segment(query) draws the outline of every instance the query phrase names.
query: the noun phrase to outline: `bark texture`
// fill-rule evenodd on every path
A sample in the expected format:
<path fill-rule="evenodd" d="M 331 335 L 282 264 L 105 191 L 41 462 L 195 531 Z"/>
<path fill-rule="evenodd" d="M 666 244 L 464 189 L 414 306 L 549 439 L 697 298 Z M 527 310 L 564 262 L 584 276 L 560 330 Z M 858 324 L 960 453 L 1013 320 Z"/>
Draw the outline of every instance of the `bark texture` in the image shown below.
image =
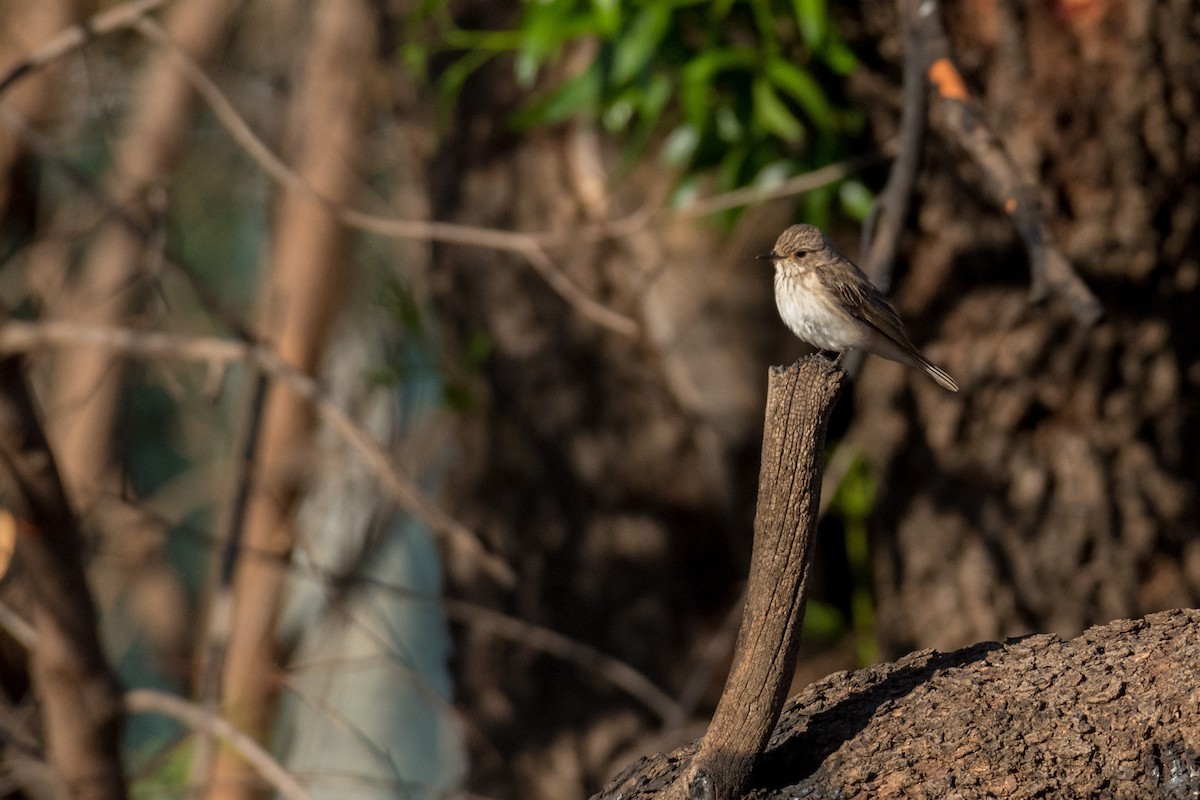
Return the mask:
<path fill-rule="evenodd" d="M 937 119 L 927 143 L 902 267 L 894 295 L 907 320 L 940 320 L 929 355 L 959 379 L 964 391 L 953 397 L 931 393 L 890 365 L 868 359 L 856 389 L 856 425 L 883 487 L 875 529 L 880 638 L 893 655 L 924 646 L 946 647 L 1037 630 L 1073 635 L 1091 623 L 1195 604 L 1200 594 L 1200 547 L 1197 488 L 1200 343 L 1193 318 L 1200 284 L 1200 186 L 1200 140 L 1189 133 L 1200 96 L 1194 3 L 944 3 L 950 36 L 972 94 L 981 100 L 988 123 L 1011 151 L 1064 252 L 1101 301 L 1107 316 L 1093 329 L 1078 325 L 1060 300 L 1033 307 L 1028 299 L 1029 260 L 1008 217 L 982 193 L 983 179 Z M 878 53 L 898 65 L 901 44 L 893 2 L 863 0 L 846 26 L 861 53 Z M 891 65 L 869 61 L 855 84 L 881 141 L 895 130 Z M 872 83 L 872 66 L 887 75 L 886 83 Z"/>
<path fill-rule="evenodd" d="M 821 356 L 813 356 L 788 367 L 770 369 L 753 551 L 747 594 L 731 671 L 706 734 L 701 740 L 686 777 L 675 791 L 677 797 L 705 797 L 725 800 L 739 795 L 777 720 L 795 671 L 820 499 L 826 425 L 846 376 Z"/>
<path fill-rule="evenodd" d="M 949 653 L 926 650 L 857 672 L 835 674 L 808 687 L 788 704 L 746 797 L 761 800 L 792 798 L 1010 798 L 1063 797 L 1100 798 L 1189 797 L 1200 782 L 1200 702 L 1200 610 L 1176 610 L 1093 628 L 1069 642 L 1050 635 L 1037 635 L 1000 643 L 983 643 Z M 687 765 L 692 747 L 637 762 L 594 797 L 598 800 L 656 798 Z"/>

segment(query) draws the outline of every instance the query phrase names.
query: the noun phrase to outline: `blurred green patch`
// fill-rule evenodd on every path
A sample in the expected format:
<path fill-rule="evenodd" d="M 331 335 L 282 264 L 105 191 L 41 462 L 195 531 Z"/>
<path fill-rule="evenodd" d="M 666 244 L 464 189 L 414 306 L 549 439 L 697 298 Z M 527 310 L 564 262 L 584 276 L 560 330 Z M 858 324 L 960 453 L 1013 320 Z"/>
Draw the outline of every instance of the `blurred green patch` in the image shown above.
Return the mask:
<path fill-rule="evenodd" d="M 880 656 L 877 637 L 869 536 L 867 522 L 874 509 L 877 495 L 877 484 L 864 458 L 857 456 L 839 486 L 832 501 L 831 509 L 841 518 L 843 524 L 846 559 L 852 582 L 850 598 L 851 626 L 854 632 L 858 662 L 863 665 L 876 663 Z"/>
<path fill-rule="evenodd" d="M 469 75 L 496 56 L 510 58 L 517 83 L 532 92 L 531 101 L 512 118 L 513 125 L 524 128 L 582 118 L 592 120 L 622 141 L 627 167 L 657 143 L 657 158 L 681 172 L 680 181 L 703 174 L 718 192 L 756 183 L 768 172 L 776 178 L 799 173 L 848 155 L 850 142 L 863 128 L 863 117 L 846 103 L 842 91 L 843 79 L 857 63 L 829 18 L 830 0 L 526 0 L 511 30 L 468 30 L 458 26 L 443 1 L 427 0 L 410 18 L 410 40 L 400 50 L 406 62 L 440 55 L 436 84 L 442 103 L 442 119 L 447 121 Z M 818 206 L 813 222 L 825 219 L 832 204 L 858 218 L 862 213 L 861 191 L 842 196 L 834 191 L 819 194 L 808 206 Z M 569 52 L 578 63 L 562 61 Z"/>

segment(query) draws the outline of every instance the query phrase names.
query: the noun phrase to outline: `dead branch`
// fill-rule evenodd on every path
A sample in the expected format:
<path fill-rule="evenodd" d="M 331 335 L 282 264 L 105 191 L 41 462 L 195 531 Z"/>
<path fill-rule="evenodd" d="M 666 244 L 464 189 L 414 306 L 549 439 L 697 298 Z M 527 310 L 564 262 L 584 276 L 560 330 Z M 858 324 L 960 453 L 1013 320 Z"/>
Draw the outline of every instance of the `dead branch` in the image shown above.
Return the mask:
<path fill-rule="evenodd" d="M 1200 715 L 1194 688 L 1200 684 L 1200 609 L 1182 609 L 1096 626 L 1069 642 L 1047 634 L 976 645 L 949 653 L 926 650 L 851 673 L 838 672 L 804 689 L 786 708 L 746 795 L 760 800 L 808 797 L 884 800 L 912 797 L 1183 797 L 1197 785 Z M 661 796 L 684 771 L 694 743 L 670 754 L 642 759 L 612 781 L 594 800 L 644 800 Z"/>
<path fill-rule="evenodd" d="M 139 19 L 163 6 L 168 0 L 133 0 L 97 14 L 82 24 L 69 27 L 41 46 L 36 51 L 12 66 L 0 78 L 0 96 L 16 83 L 45 66 L 73 52 L 95 37 L 133 26 Z"/>
<path fill-rule="evenodd" d="M 1030 255 L 1032 279 L 1031 296 L 1036 303 L 1051 294 L 1062 296 L 1080 322 L 1089 326 L 1103 314 L 1101 305 L 1061 251 L 1040 210 L 1032 189 L 1020 179 L 1017 166 L 1002 144 L 988 127 L 977 104 L 970 95 L 953 58 L 949 39 L 942 22 L 939 2 L 935 0 L 916 2 L 905 0 L 900 4 L 907 36 L 906 48 L 918 50 L 924 63 L 924 72 L 935 91 L 934 115 L 945 133 L 969 154 L 983 172 L 988 190 L 1011 218 Z"/>
<path fill-rule="evenodd" d="M 290 365 L 273 349 L 266 345 L 209 337 L 194 337 L 61 321 L 23 322 L 10 320 L 0 327 L 0 353 L 24 353 L 47 347 L 98 346 L 141 358 L 173 358 L 215 366 L 248 361 L 266 372 L 312 405 L 321 419 L 356 449 L 392 499 L 431 528 L 457 556 L 469 559 L 502 586 L 512 587 L 516 576 L 505 562 L 487 550 L 472 531 L 425 497 L 413 478 L 359 425 L 329 398 L 315 379 Z"/>
<path fill-rule="evenodd" d="M 139 689 L 129 691 L 124 697 L 124 706 L 128 714 L 155 713 L 171 717 L 198 731 L 206 733 L 229 747 L 248 763 L 266 781 L 284 797 L 290 800 L 312 800 L 312 795 L 265 749 L 250 736 L 233 725 L 228 720 L 182 698 L 155 690 Z"/>
<path fill-rule="evenodd" d="M 822 356 L 810 356 L 787 368 L 771 368 L 769 379 L 752 560 L 745 607 L 731 671 L 710 725 L 683 775 L 667 796 L 692 800 L 726 800 L 740 796 L 779 716 L 795 669 L 818 511 L 826 423 L 847 376 Z"/>
<path fill-rule="evenodd" d="M 606 307 L 589 296 L 567 276 L 555 267 L 536 238 L 530 234 L 423 220 L 403 220 L 378 216 L 354 209 L 322 193 L 287 165 L 257 136 L 228 99 L 202 68 L 171 40 L 156 22 L 144 16 L 135 23 L 136 30 L 161 46 L 174 57 L 181 72 L 211 107 L 217 119 L 252 158 L 275 180 L 309 201 L 319 205 L 347 227 L 390 237 L 419 239 L 492 248 L 522 255 L 555 292 L 582 316 L 603 327 L 625 336 L 635 336 L 641 327 L 635 320 Z"/>
<path fill-rule="evenodd" d="M 916 16 L 910 7 L 921 0 L 896 0 L 904 31 L 903 101 L 899 138 L 899 151 L 891 167 L 886 185 L 879 195 L 863 228 L 862 237 L 863 266 L 875 285 L 886 293 L 889 288 L 900 237 L 906 220 L 926 133 L 928 104 L 928 89 L 925 77 L 925 55 L 915 40 L 916 32 L 908 22 Z"/>
<path fill-rule="evenodd" d="M 19 357 L 9 356 L 0 360 L 0 500 L 16 518 L 19 532 L 14 567 L 32 595 L 33 628 L 40 643 L 31 660 L 30 675 L 41 702 L 48 758 L 69 798 L 116 800 L 126 797 L 118 746 L 122 716 L 119 685 L 101 647 L 96 627 L 95 608 L 87 586 L 82 559 L 83 541 L 75 515 L 69 504 L 51 452 L 26 385 Z"/>

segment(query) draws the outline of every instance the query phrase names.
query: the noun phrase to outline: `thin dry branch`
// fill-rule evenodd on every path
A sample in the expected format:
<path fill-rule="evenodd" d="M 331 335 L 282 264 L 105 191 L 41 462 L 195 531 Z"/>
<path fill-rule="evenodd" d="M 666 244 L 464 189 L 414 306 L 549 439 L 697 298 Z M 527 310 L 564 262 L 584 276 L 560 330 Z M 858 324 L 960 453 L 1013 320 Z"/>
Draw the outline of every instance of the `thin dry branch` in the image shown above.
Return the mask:
<path fill-rule="evenodd" d="M 448 545 L 479 564 L 481 569 L 503 586 L 510 587 L 515 583 L 515 575 L 507 564 L 484 548 L 473 532 L 426 498 L 414 481 L 349 415 L 330 400 L 315 379 L 291 366 L 268 346 L 212 337 L 191 337 L 165 333 L 58 321 L 31 322 L 9 321 L 0 330 L 0 353 L 21 353 L 47 347 L 96 346 L 143 358 L 169 358 L 208 364 L 210 369 L 238 362 L 251 362 L 313 405 L 321 419 L 358 452 L 393 499 L 445 539 Z"/>
<path fill-rule="evenodd" d="M 0 96 L 20 80 L 47 65 L 75 51 L 97 36 L 132 27 L 142 18 L 166 4 L 167 0 L 132 0 L 95 15 L 83 23 L 69 27 L 44 44 L 36 51 L 12 66 L 0 78 Z"/>
<path fill-rule="evenodd" d="M 264 779 L 289 800 L 311 800 L 311 796 L 279 762 L 250 736 L 239 730 L 225 719 L 196 704 L 171 694 L 148 689 L 126 691 L 122 698 L 122 704 L 127 714 L 156 713 L 174 718 L 227 744 L 257 770 Z M 39 640 L 35 628 L 6 604 L 0 603 L 0 627 L 32 653 L 36 650 Z"/>
<path fill-rule="evenodd" d="M 296 778 L 249 735 L 237 728 L 224 718 L 198 705 L 177 696 L 154 690 L 139 689 L 127 692 L 124 697 L 124 707 L 128 714 L 155 713 L 171 717 L 226 744 L 260 774 L 272 787 L 289 800 L 312 800 L 312 796 Z"/>
<path fill-rule="evenodd" d="M 603 653 L 591 646 L 544 627 L 475 605 L 450 599 L 443 599 L 448 617 L 477 629 L 482 629 L 536 651 L 548 654 L 592 672 L 637 700 L 657 716 L 667 728 L 681 724 L 685 715 L 677 702 L 642 673 L 623 661 Z"/>
<path fill-rule="evenodd" d="M 938 0 L 924 0 L 900 5 L 906 11 L 905 28 L 911 32 L 905 47 L 918 49 L 925 64 L 924 71 L 934 89 L 936 118 L 949 135 L 970 155 L 983 172 L 988 190 L 1011 218 L 1030 255 L 1032 278 L 1031 295 L 1035 302 L 1054 294 L 1065 298 L 1077 319 L 1085 325 L 1094 323 L 1103 313 L 1101 305 L 1061 251 L 1039 208 L 1032 188 L 1020 179 L 1017 166 L 1002 144 L 987 125 L 977 103 L 971 96 L 953 58 L 949 38 L 944 28 Z"/>
<path fill-rule="evenodd" d="M 521 254 L 555 292 L 586 318 L 621 335 L 636 336 L 640 327 L 634 319 L 606 307 L 589 296 L 566 275 L 554 266 L 536 238 L 529 234 L 439 222 L 388 218 L 353 209 L 331 200 L 318 191 L 287 165 L 257 136 L 220 89 L 200 66 L 172 41 L 159 24 L 144 16 L 133 24 L 137 30 L 172 54 L 181 71 L 210 106 L 218 120 L 251 157 L 276 181 L 309 200 L 322 206 L 340 222 L 351 228 L 390 237 L 425 240 L 484 247 Z"/>
<path fill-rule="evenodd" d="M 892 273 L 901 233 L 905 223 L 927 129 L 928 89 L 925 78 L 925 59 L 921 48 L 916 45 L 917 32 L 910 23 L 914 13 L 908 8 L 921 0 L 896 0 L 904 31 L 903 103 L 899 139 L 899 151 L 891 167 L 886 185 L 877 198 L 863 227 L 862 240 L 863 266 L 875 285 L 885 292 L 890 288 Z"/>

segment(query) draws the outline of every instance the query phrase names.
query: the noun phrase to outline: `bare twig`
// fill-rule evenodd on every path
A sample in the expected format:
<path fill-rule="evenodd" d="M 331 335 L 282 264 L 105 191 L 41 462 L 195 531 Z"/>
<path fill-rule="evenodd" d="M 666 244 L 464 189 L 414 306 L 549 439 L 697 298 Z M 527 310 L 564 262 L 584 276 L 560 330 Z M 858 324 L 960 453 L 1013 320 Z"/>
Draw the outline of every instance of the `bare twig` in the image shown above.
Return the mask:
<path fill-rule="evenodd" d="M 227 744 L 241 755 L 282 795 L 292 800 L 311 800 L 311 796 L 282 765 L 251 737 L 211 711 L 177 696 L 151 689 L 140 689 L 126 692 L 121 700 L 127 714 L 157 713 L 172 717 Z M 5 604 L 0 603 L 0 626 L 30 652 L 36 651 L 39 641 L 33 626 Z"/>
<path fill-rule="evenodd" d="M 623 661 L 603 653 L 593 647 L 546 628 L 478 606 L 446 598 L 444 602 L 448 617 L 469 625 L 474 629 L 482 629 L 531 649 L 542 652 L 578 666 L 598 675 L 636 699 L 661 719 L 666 727 L 680 724 L 684 715 L 678 703 L 642 673 Z"/>
<path fill-rule="evenodd" d="M 12 66 L 0 78 L 0 94 L 4 93 L 20 80 L 44 66 L 61 58 L 81 47 L 94 37 L 134 26 L 141 18 L 163 6 L 168 0 L 133 0 L 95 15 L 85 22 L 66 29 L 44 44 L 35 52 Z"/>
<path fill-rule="evenodd" d="M 313 405 L 319 416 L 358 452 L 393 499 L 445 538 L 449 544 L 468 554 L 495 580 L 505 586 L 513 585 L 515 577 L 510 567 L 496 556 L 488 552 L 468 528 L 448 515 L 425 497 L 411 477 L 344 411 L 329 400 L 315 379 L 291 366 L 268 346 L 217 338 L 191 337 L 148 331 L 80 324 L 62 321 L 29 322 L 9 321 L 0 330 L 0 353 L 26 352 L 44 347 L 90 345 L 114 350 L 136 357 L 164 357 L 215 365 L 250 361 Z"/>
<path fill-rule="evenodd" d="M 203 69 L 170 39 L 160 25 L 144 16 L 134 24 L 137 30 L 172 54 L 181 71 L 212 109 L 217 119 L 244 149 L 273 179 L 307 199 L 324 207 L 337 219 L 350 228 L 396 238 L 417 239 L 485 247 L 523 255 L 549 286 L 584 317 L 612 331 L 627 336 L 635 336 L 640 328 L 636 321 L 604 306 L 590 297 L 550 261 L 535 238 L 529 234 L 440 222 L 396 219 L 374 215 L 332 201 L 319 192 L 286 164 L 258 137 L 224 94 Z"/>
<path fill-rule="evenodd" d="M 1018 168 L 1002 144 L 989 129 L 977 104 L 971 96 L 954 61 L 948 36 L 943 26 L 938 0 L 924 0 L 919 3 L 901 4 L 913 15 L 905 20 L 905 26 L 915 32 L 907 46 L 918 47 L 924 59 L 926 76 L 935 89 L 935 108 L 939 113 L 938 119 L 951 137 L 971 156 L 984 173 L 988 189 L 1012 220 L 1030 255 L 1032 278 L 1031 295 L 1036 302 L 1051 294 L 1059 295 L 1067 300 L 1075 317 L 1084 324 L 1094 323 L 1103 314 L 1101 305 L 1061 251 L 1039 208 L 1032 189 L 1020 179 Z"/>
<path fill-rule="evenodd" d="M 879 195 L 863 228 L 862 240 L 863 266 L 875 285 L 885 292 L 889 289 L 899 240 L 906 218 L 926 132 L 928 105 L 928 89 L 925 78 L 925 59 L 916 39 L 917 32 L 905 7 L 913 5 L 920 0 L 896 0 L 904 32 L 903 104 L 899 138 L 899 151 L 891 167 L 886 185 Z"/>
<path fill-rule="evenodd" d="M 656 225 L 673 224 L 771 200 L 798 195 L 835 183 L 888 158 L 893 146 L 890 141 L 878 152 L 864 154 L 845 159 L 784 180 L 775 185 L 743 187 L 698 200 L 680 209 L 663 208 L 641 210 L 621 218 L 568 230 L 529 234 L 545 245 L 561 245 L 568 242 L 589 241 L 626 237 Z"/>
<path fill-rule="evenodd" d="M 182 722 L 219 740 L 236 752 L 262 776 L 272 787 L 289 800 L 312 800 L 312 795 L 284 767 L 250 736 L 233 725 L 227 720 L 198 705 L 177 696 L 154 690 L 138 689 L 127 692 L 123 699 L 127 714 L 154 713 L 166 715 Z"/>

